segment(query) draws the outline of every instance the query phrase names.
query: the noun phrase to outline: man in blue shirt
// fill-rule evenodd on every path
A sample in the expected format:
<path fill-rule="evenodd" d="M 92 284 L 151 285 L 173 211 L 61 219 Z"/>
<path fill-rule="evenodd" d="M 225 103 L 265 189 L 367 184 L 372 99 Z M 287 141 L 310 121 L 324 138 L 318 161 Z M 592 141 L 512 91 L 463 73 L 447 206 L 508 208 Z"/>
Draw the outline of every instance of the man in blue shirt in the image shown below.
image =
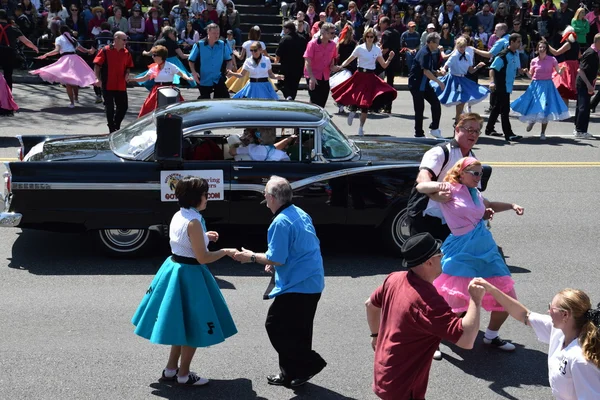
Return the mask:
<path fill-rule="evenodd" d="M 441 106 L 438 98 L 434 90 L 429 83 L 430 80 L 437 82 L 443 92 L 445 85 L 436 76 L 440 67 L 440 54 L 437 52 L 441 35 L 435 32 L 427 34 L 426 45 L 419 50 L 416 55 L 409 73 L 408 82 L 408 86 L 413 98 L 413 103 L 415 115 L 415 137 L 424 137 L 423 125 L 424 103 L 426 101 L 430 104 L 432 112 L 432 121 L 430 125 L 430 135 L 437 138 L 442 137 L 439 127 L 441 115 Z"/>
<path fill-rule="evenodd" d="M 268 231 L 268 249 L 266 253 L 256 253 L 243 248 L 233 258 L 244 263 L 251 262 L 265 265 L 265 271 L 274 273 L 274 286 L 266 298 L 275 298 L 268 312 L 265 326 L 270 340 L 279 356 L 280 374 L 266 376 L 268 383 L 292 388 L 303 385 L 326 366 L 325 360 L 312 349 L 313 322 L 319 300 L 324 287 L 324 272 L 319 240 L 309 215 L 291 203 L 293 194 L 292 187 L 286 179 L 272 175 L 266 185 L 264 194 L 267 206 L 274 215 Z"/>
<path fill-rule="evenodd" d="M 232 51 L 227 43 L 219 38 L 220 29 L 218 25 L 212 23 L 207 26 L 207 38 L 196 43 L 194 45 L 188 59 L 189 65 L 194 79 L 199 86 L 200 95 L 199 99 L 210 99 L 210 95 L 214 92 L 214 98 L 230 98 L 229 93 L 225 83 L 225 74 L 227 69 L 232 70 Z"/>
<path fill-rule="evenodd" d="M 519 141 L 522 137 L 513 133 L 509 118 L 510 108 L 510 97 L 516 75 L 521 72 L 520 60 L 518 52 L 521 46 L 521 36 L 515 32 L 509 36 L 509 45 L 507 49 L 499 53 L 492 63 L 490 69 L 489 74 L 491 82 L 489 86 L 491 92 L 495 93 L 496 97 L 494 104 L 492 106 L 486 128 L 486 132 L 493 132 L 495 123 L 500 114 L 502 127 L 506 142 Z"/>

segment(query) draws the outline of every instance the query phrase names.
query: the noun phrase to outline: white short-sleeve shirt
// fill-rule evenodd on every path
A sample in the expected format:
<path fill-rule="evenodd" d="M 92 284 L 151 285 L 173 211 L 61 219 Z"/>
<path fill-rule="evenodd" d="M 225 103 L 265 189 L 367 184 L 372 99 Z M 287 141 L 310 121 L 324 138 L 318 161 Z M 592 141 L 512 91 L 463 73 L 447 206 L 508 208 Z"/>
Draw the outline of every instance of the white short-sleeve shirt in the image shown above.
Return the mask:
<path fill-rule="evenodd" d="M 529 322 L 541 342 L 549 344 L 548 359 L 549 382 L 551 387 L 553 396 L 558 400 L 595 400 L 600 399 L 600 370 L 593 364 L 585 359 L 578 339 L 574 340 L 563 349 L 563 344 L 565 337 L 563 331 L 553 327 L 551 316 L 531 312 L 529 316 Z"/>
<path fill-rule="evenodd" d="M 239 147 L 236 154 L 240 156 L 247 155 L 254 161 L 290 161 L 289 157 L 284 151 L 276 149 L 272 146 L 252 144 L 244 147 Z"/>
<path fill-rule="evenodd" d="M 372 46 L 371 51 L 367 50 L 366 44 L 362 44 L 357 46 L 356 46 L 351 55 L 352 56 L 356 56 L 358 61 L 358 67 L 370 70 L 375 70 L 376 66 L 377 58 L 382 55 L 382 51 L 378 46 L 374 45 Z"/>
<path fill-rule="evenodd" d="M 255 63 L 253 58 L 246 59 L 242 68 L 249 72 L 249 78 L 269 78 L 269 70 L 271 70 L 271 63 L 269 59 L 263 55 L 258 63 Z"/>
<path fill-rule="evenodd" d="M 189 223 L 193 220 L 201 221 L 201 214 L 194 209 L 189 209 L 181 208 L 172 218 L 169 228 L 170 247 L 173 254 L 185 257 L 195 258 L 196 257 L 193 251 L 190 239 L 187 231 Z M 209 241 L 205 231 L 203 232 L 205 244 L 208 250 Z"/>
<path fill-rule="evenodd" d="M 445 159 L 444 152 L 441 146 L 435 146 L 426 152 L 423 157 L 419 169 L 426 169 L 436 177 L 436 181 L 442 182 L 447 173 L 453 166 L 457 162 L 463 157 L 461 149 L 455 141 L 443 145 L 445 146 L 449 146 L 449 154 L 447 164 L 441 169 Z M 442 212 L 440 207 L 440 203 L 429 199 L 427 207 L 422 214 L 437 217 L 443 220 Z M 471 151 L 470 156 L 474 158 L 474 154 Z"/>
<path fill-rule="evenodd" d="M 163 68 L 159 71 L 158 75 L 154 78 L 155 82 L 173 82 L 173 79 L 175 75 L 179 72 L 179 70 L 176 65 L 173 64 L 167 61 L 165 61 Z"/>
<path fill-rule="evenodd" d="M 241 47 L 245 50 L 245 54 L 246 58 L 247 59 L 252 57 L 252 53 L 250 50 L 251 45 L 256 41 L 250 40 L 248 40 L 244 42 Z M 264 43 L 265 42 L 259 41 L 260 44 L 262 49 L 264 50 L 267 48 L 266 47 Z"/>
<path fill-rule="evenodd" d="M 446 66 L 451 74 L 454 75 L 463 76 L 467 74 L 469 69 L 473 64 L 473 57 L 465 50 L 465 54 L 461 54 L 458 50 L 454 50 L 446 62 Z"/>
<path fill-rule="evenodd" d="M 76 50 L 75 46 L 63 35 L 59 35 L 55 40 L 55 45 L 61 46 L 60 47 L 60 54 L 67 53 L 74 53 Z"/>

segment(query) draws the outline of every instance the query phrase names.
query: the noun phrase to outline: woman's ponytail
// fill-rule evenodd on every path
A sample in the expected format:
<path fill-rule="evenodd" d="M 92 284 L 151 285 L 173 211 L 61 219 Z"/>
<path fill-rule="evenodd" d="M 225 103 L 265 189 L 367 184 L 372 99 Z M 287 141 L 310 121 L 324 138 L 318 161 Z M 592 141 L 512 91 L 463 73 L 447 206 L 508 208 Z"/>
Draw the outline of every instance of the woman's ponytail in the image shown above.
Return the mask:
<path fill-rule="evenodd" d="M 596 309 L 589 309 L 585 314 L 586 321 L 582 327 L 579 339 L 585 359 L 600 368 L 600 305 L 599 303 Z"/>

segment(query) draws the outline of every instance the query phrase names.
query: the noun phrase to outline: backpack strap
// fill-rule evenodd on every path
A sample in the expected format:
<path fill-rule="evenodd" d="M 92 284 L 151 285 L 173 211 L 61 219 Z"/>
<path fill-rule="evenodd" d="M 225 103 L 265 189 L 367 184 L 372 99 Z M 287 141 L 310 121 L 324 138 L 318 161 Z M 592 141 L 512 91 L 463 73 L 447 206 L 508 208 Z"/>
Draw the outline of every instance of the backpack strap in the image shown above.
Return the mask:
<path fill-rule="evenodd" d="M 10 47 L 10 43 L 7 32 L 5 31 L 7 30 L 6 27 L 10 25 L 8 25 L 4 26 L 0 24 L 0 44 L 1 46 L 4 42 L 6 47 Z"/>

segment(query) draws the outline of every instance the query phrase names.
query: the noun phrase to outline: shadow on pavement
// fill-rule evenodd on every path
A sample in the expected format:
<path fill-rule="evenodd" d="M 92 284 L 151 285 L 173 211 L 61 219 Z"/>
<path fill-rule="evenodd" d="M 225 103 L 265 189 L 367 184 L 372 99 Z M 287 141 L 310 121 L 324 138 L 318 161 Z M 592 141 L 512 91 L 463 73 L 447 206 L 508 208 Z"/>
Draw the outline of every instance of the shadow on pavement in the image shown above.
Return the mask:
<path fill-rule="evenodd" d="M 515 353 L 518 353 L 518 357 L 513 354 L 490 348 L 482 344 L 484 334 L 480 331 L 473 350 L 465 350 L 455 345 L 443 342 L 462 358 L 462 360 L 447 354 L 443 354 L 443 362 L 449 362 L 468 375 L 490 382 L 489 388 L 503 398 L 514 400 L 519 399 L 506 392 L 506 388 L 512 387 L 517 388 L 524 386 L 540 386 L 549 387 L 547 364 L 547 354 L 537 350 L 527 348 L 517 343 L 513 343 L 516 347 Z"/>
<path fill-rule="evenodd" d="M 154 275 L 170 253 L 168 238 L 157 238 L 151 253 L 137 258 L 127 259 L 111 258 L 105 255 L 96 245 L 91 235 L 56 233 L 32 230 L 17 231 L 17 238 L 13 244 L 8 267 L 16 269 L 26 270 L 35 275 Z M 363 231 L 355 232 L 345 229 L 343 233 L 319 232 L 326 276 L 346 276 L 355 277 L 385 274 L 401 269 L 401 258 L 389 255 L 382 247 L 379 235 L 373 234 Z M 222 289 L 236 289 L 233 285 L 221 277 L 230 276 L 264 276 L 266 280 L 268 276 L 264 271 L 264 266 L 256 264 L 241 264 L 229 258 L 224 258 L 208 266 Z M 267 246 L 266 239 L 266 231 L 250 232 L 234 232 L 230 229 L 220 231 L 220 238 L 218 244 L 211 244 L 211 250 L 228 247 L 245 248 L 258 252 L 264 252 Z"/>
<path fill-rule="evenodd" d="M 237 400 L 241 399 L 256 400 L 269 400 L 263 397 L 259 397 L 253 389 L 251 380 L 244 378 L 230 380 L 211 380 L 209 384 L 203 387 L 186 387 L 174 384 L 164 383 L 153 383 L 149 386 L 154 389 L 151 393 L 155 396 L 167 399 L 187 399 L 196 397 L 208 400 Z"/>
<path fill-rule="evenodd" d="M 295 397 L 290 397 L 290 400 L 310 399 L 327 400 L 358 400 L 352 397 L 348 397 L 323 387 L 309 383 L 294 390 Z"/>

